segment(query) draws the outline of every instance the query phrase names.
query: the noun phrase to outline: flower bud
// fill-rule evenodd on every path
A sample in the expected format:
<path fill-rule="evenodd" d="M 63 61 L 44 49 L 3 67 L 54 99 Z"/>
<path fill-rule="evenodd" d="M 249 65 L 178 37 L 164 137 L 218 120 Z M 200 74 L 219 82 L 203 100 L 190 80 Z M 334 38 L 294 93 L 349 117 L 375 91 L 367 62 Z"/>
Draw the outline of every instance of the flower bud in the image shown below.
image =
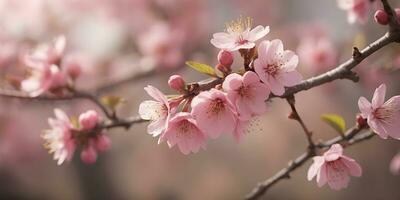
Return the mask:
<path fill-rule="evenodd" d="M 374 17 L 375 21 L 379 24 L 383 25 L 387 25 L 389 23 L 389 19 L 388 15 L 384 10 L 380 9 L 376 11 Z"/>
<path fill-rule="evenodd" d="M 358 114 L 356 117 L 357 126 L 361 128 L 361 127 L 365 127 L 367 124 L 367 119 L 365 119 L 360 115 L 362 114 Z"/>
<path fill-rule="evenodd" d="M 86 164 L 92 164 L 96 162 L 97 158 L 97 153 L 94 147 L 90 145 L 88 146 L 81 152 L 80 156 L 82 161 Z"/>
<path fill-rule="evenodd" d="M 65 65 L 65 66 L 67 74 L 74 80 L 78 78 L 82 71 L 81 66 L 79 63 L 75 62 L 71 62 L 73 61 L 70 62 Z"/>
<path fill-rule="evenodd" d="M 232 64 L 234 60 L 234 58 L 232 52 L 227 51 L 225 50 L 221 50 L 218 54 L 218 62 L 222 65 L 226 67 L 227 67 L 231 68 L 230 67 Z"/>
<path fill-rule="evenodd" d="M 397 19 L 400 23 L 400 8 L 396 8 L 395 10 L 395 14 L 397 18 Z"/>
<path fill-rule="evenodd" d="M 231 68 L 223 65 L 222 64 L 218 64 L 215 68 L 217 68 L 215 69 L 223 73 L 224 76 L 226 76 L 230 74 L 231 72 Z"/>
<path fill-rule="evenodd" d="M 170 88 L 176 90 L 176 91 L 180 91 L 184 90 L 185 84 L 185 83 L 183 79 L 180 75 L 173 75 L 169 77 L 168 83 Z"/>
<path fill-rule="evenodd" d="M 90 130 L 96 127 L 97 124 L 99 120 L 99 116 L 97 112 L 93 110 L 90 110 L 86 112 L 81 114 L 79 117 L 79 123 L 82 129 L 85 130 Z"/>
<path fill-rule="evenodd" d="M 111 141 L 108 136 L 104 135 L 105 134 L 100 134 L 96 139 L 95 141 L 96 149 L 101 152 L 105 151 L 109 149 L 110 149 L 111 145 Z"/>

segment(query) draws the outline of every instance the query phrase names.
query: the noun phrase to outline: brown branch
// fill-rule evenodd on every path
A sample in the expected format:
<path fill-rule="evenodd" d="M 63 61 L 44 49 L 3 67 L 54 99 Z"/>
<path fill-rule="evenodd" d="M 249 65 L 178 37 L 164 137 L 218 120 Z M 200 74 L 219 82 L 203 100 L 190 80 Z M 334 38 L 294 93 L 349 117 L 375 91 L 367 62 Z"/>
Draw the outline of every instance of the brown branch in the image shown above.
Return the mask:
<path fill-rule="evenodd" d="M 62 96 L 48 95 L 42 95 L 35 97 L 29 96 L 28 94 L 21 92 L 12 90 L 8 90 L 0 89 L 0 97 L 5 98 L 16 98 L 21 100 L 46 101 L 63 101 L 79 99 L 86 99 L 92 102 L 98 107 L 99 107 L 109 120 L 110 119 L 115 119 L 115 116 L 111 114 L 108 110 L 100 101 L 97 96 L 94 95 L 86 92 L 78 91 L 73 91 L 73 93 L 66 95 Z"/>
<path fill-rule="evenodd" d="M 302 154 L 294 160 L 289 162 L 288 166 L 284 168 L 279 171 L 274 175 L 266 180 L 258 184 L 245 198 L 247 200 L 255 200 L 261 198 L 269 188 L 276 184 L 281 180 L 290 178 L 290 175 L 293 171 L 302 166 L 310 159 L 314 156 L 314 152 L 309 150 Z M 324 142 L 315 145 L 315 149 L 323 149 L 328 148 L 332 145 L 338 143 L 346 143 L 342 146 L 347 147 L 363 141 L 367 140 L 371 138 L 376 134 L 371 131 L 365 132 L 366 133 L 358 134 L 365 128 L 361 128 L 356 126 L 347 131 L 344 137 L 342 136 L 338 136 Z"/>
<path fill-rule="evenodd" d="M 290 106 L 292 111 L 290 115 L 289 114 L 289 118 L 295 120 L 300 124 L 302 128 L 305 133 L 309 145 L 309 149 L 311 152 L 315 152 L 315 146 L 314 142 L 312 138 L 312 132 L 309 130 L 300 116 L 295 106 L 295 98 L 293 95 L 289 97 L 287 97 L 287 101 Z"/>

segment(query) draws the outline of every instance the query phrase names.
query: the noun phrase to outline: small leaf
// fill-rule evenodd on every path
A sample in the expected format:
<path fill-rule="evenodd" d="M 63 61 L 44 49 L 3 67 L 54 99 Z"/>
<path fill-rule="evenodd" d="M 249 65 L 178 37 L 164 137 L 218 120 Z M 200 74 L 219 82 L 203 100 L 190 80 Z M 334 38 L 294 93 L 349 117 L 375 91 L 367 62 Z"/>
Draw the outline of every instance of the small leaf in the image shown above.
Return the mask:
<path fill-rule="evenodd" d="M 214 68 L 206 64 L 200 63 L 193 61 L 187 61 L 186 64 L 187 65 L 192 68 L 201 73 L 206 74 L 210 76 L 216 77 L 216 74 Z"/>
<path fill-rule="evenodd" d="M 101 103 L 106 106 L 113 110 L 115 110 L 117 106 L 125 102 L 125 99 L 121 98 L 123 97 L 113 96 L 103 96 L 101 99 Z"/>
<path fill-rule="evenodd" d="M 346 129 L 346 127 L 345 120 L 340 115 L 332 114 L 325 114 L 321 116 L 321 119 L 328 124 L 342 135 L 343 135 Z"/>

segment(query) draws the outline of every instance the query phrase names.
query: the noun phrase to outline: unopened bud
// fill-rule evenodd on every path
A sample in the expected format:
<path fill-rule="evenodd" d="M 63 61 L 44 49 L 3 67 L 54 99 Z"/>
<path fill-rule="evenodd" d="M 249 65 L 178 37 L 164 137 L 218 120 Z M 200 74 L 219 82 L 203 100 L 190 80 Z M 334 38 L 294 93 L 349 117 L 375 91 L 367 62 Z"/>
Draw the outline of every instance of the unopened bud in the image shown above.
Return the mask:
<path fill-rule="evenodd" d="M 379 24 L 383 25 L 387 25 L 389 23 L 389 19 L 388 15 L 384 10 L 380 9 L 376 11 L 374 17 L 375 21 Z"/>
<path fill-rule="evenodd" d="M 221 64 L 219 64 L 215 67 L 216 69 L 217 70 L 223 73 L 224 76 L 226 76 L 230 74 L 231 72 L 231 68 Z"/>
<path fill-rule="evenodd" d="M 398 21 L 400 22 L 400 8 L 396 8 L 395 10 L 395 14 Z"/>
<path fill-rule="evenodd" d="M 185 86 L 185 82 L 181 76 L 179 75 L 174 75 L 170 76 L 170 77 L 168 81 L 168 84 L 170 88 L 176 90 L 176 91 L 180 91 L 184 90 Z"/>
<path fill-rule="evenodd" d="M 107 150 L 110 149 L 111 145 L 111 141 L 108 136 L 104 135 L 105 134 L 100 134 L 96 139 L 95 143 L 96 147 L 97 150 L 102 152 Z"/>
<path fill-rule="evenodd" d="M 232 52 L 224 50 L 221 50 L 218 54 L 218 62 L 222 65 L 226 67 L 231 67 L 232 63 L 233 65 L 234 58 Z"/>
<path fill-rule="evenodd" d="M 82 71 L 81 66 L 79 63 L 75 62 L 70 62 L 65 65 L 66 70 L 68 75 L 74 80 L 78 78 Z"/>
<path fill-rule="evenodd" d="M 360 115 L 362 114 L 358 114 L 356 117 L 357 126 L 360 127 L 358 128 L 365 127 L 367 124 L 367 119 L 365 119 Z"/>
<path fill-rule="evenodd" d="M 82 129 L 85 130 L 90 130 L 96 127 L 97 124 L 99 120 L 99 116 L 97 112 L 93 110 L 90 110 L 86 112 L 81 114 L 79 117 L 79 123 Z"/>
<path fill-rule="evenodd" d="M 97 153 L 94 147 L 90 145 L 88 146 L 81 152 L 80 156 L 82 161 L 87 164 L 92 164 L 96 162 L 97 158 Z"/>

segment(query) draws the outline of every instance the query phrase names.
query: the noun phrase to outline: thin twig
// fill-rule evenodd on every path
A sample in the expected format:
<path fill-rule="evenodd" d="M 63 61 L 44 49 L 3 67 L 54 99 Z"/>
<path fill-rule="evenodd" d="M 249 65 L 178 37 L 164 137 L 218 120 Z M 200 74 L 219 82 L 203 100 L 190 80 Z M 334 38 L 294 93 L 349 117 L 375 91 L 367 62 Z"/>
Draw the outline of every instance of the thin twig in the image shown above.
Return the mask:
<path fill-rule="evenodd" d="M 290 106 L 292 111 L 288 118 L 290 118 L 297 121 L 301 126 L 305 134 L 308 141 L 310 151 L 313 152 L 314 152 L 315 146 L 314 142 L 312 138 L 312 132 L 309 130 L 300 116 L 295 106 L 295 98 L 293 95 L 289 97 L 288 96 L 287 101 Z"/>
<path fill-rule="evenodd" d="M 276 184 L 281 180 L 290 178 L 290 174 L 295 170 L 303 165 L 307 161 L 313 157 L 314 155 L 312 151 L 307 151 L 298 157 L 289 163 L 288 166 L 282 169 L 272 176 L 266 180 L 258 184 L 245 198 L 247 200 L 255 200 L 261 198 L 269 188 Z M 336 137 L 316 145 L 315 148 L 318 149 L 323 149 L 328 148 L 332 145 L 338 143 L 345 142 L 347 143 L 343 147 L 347 147 L 366 140 L 371 138 L 376 134 L 371 131 L 357 135 L 364 129 L 356 127 L 353 127 L 347 131 L 346 137 L 338 136 Z"/>

